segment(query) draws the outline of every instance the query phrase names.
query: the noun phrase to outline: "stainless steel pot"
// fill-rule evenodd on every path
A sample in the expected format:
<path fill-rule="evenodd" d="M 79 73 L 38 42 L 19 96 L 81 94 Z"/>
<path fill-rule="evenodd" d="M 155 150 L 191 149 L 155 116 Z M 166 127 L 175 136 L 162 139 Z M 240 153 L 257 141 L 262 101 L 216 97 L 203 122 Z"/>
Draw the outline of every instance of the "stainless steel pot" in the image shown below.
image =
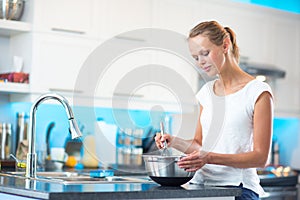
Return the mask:
<path fill-rule="evenodd" d="M 178 167 L 177 162 L 182 156 L 173 156 L 151 155 L 145 155 L 144 153 L 143 157 L 145 164 L 146 169 L 149 176 L 152 180 L 160 184 L 160 185 L 173 186 L 178 186 L 188 182 L 188 181 L 192 179 L 194 172 L 188 172 L 183 169 Z"/>
<path fill-rule="evenodd" d="M 15 20 L 20 20 L 22 16 L 24 9 L 25 4 L 25 0 L 0 0 L 0 19 Z"/>

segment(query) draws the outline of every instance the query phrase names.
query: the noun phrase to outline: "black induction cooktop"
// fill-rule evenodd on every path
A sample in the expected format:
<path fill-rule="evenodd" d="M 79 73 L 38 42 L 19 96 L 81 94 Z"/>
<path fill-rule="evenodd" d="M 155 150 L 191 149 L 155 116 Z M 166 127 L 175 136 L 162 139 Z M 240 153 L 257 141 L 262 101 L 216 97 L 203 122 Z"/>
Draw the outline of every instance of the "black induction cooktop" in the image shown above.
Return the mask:
<path fill-rule="evenodd" d="M 260 180 L 261 187 L 262 186 L 294 186 L 298 184 L 298 179 L 299 173 L 296 171 L 291 169 L 289 170 L 279 170 L 282 168 L 265 168 L 263 169 L 259 169 L 257 170 Z"/>

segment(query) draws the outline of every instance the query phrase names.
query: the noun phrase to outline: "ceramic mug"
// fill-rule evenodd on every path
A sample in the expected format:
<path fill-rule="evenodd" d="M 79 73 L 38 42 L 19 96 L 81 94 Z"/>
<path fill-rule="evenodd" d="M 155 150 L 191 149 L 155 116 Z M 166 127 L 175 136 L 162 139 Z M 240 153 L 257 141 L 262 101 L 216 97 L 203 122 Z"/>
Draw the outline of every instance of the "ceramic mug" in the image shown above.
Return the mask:
<path fill-rule="evenodd" d="M 54 163 L 57 168 L 62 168 L 67 158 L 67 153 L 65 152 L 65 148 L 61 147 L 54 147 L 50 149 L 51 160 L 55 162 Z"/>

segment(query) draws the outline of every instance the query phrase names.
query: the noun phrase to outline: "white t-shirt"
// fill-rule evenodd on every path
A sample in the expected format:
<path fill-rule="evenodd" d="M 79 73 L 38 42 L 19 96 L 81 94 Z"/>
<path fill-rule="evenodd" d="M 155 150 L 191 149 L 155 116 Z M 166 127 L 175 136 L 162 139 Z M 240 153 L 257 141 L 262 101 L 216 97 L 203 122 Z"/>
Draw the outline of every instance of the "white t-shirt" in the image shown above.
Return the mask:
<path fill-rule="evenodd" d="M 202 151 L 211 152 L 227 154 L 234 154 L 248 152 L 253 150 L 253 117 L 255 104 L 259 96 L 266 91 L 272 95 L 272 91 L 268 84 L 265 83 L 258 80 L 252 80 L 245 85 L 242 89 L 234 93 L 224 96 L 216 96 L 213 90 L 214 81 L 210 81 L 203 86 L 196 96 L 203 108 L 200 120 L 201 121 L 203 138 L 202 145 Z M 206 164 L 199 170 L 197 172 L 191 182 L 194 183 L 210 185 L 217 185 L 221 186 L 230 185 L 238 186 L 241 182 L 244 187 L 253 191 L 262 196 L 264 192 L 259 183 L 259 179 L 255 168 L 236 168 L 227 166 L 210 164 Z"/>

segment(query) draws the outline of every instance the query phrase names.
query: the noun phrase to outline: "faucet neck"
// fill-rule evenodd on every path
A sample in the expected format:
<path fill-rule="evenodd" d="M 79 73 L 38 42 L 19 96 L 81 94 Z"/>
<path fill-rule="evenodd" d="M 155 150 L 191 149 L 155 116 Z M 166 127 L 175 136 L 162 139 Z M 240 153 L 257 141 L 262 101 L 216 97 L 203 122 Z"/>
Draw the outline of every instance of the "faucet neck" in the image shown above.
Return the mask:
<path fill-rule="evenodd" d="M 54 93 L 48 93 L 50 94 L 45 94 L 39 97 L 33 104 L 30 111 L 29 132 L 30 130 L 28 137 L 28 146 L 27 162 L 26 173 L 26 177 L 30 178 L 35 178 L 36 176 L 36 152 L 35 148 L 36 130 L 36 112 L 39 105 L 43 102 L 49 99 L 53 99 L 56 100 L 62 104 L 65 109 L 66 112 L 69 120 L 71 120 L 77 128 L 77 124 L 73 122 L 74 120 L 74 116 L 71 107 L 70 107 L 68 102 L 64 97 Z M 81 136 L 80 132 L 78 132 L 78 136 Z M 78 130 L 75 127 L 76 131 Z"/>
<path fill-rule="evenodd" d="M 28 137 L 29 149 L 29 153 L 36 153 L 35 148 L 36 128 L 36 113 L 38 106 L 42 103 L 47 100 L 52 99 L 59 101 L 63 106 L 65 109 L 69 120 L 72 119 L 74 119 L 74 115 L 70 106 L 69 105 L 68 101 L 62 96 L 54 93 L 48 93 L 50 94 L 45 94 L 39 97 L 33 104 L 30 111 L 29 127 L 30 133 Z"/>

